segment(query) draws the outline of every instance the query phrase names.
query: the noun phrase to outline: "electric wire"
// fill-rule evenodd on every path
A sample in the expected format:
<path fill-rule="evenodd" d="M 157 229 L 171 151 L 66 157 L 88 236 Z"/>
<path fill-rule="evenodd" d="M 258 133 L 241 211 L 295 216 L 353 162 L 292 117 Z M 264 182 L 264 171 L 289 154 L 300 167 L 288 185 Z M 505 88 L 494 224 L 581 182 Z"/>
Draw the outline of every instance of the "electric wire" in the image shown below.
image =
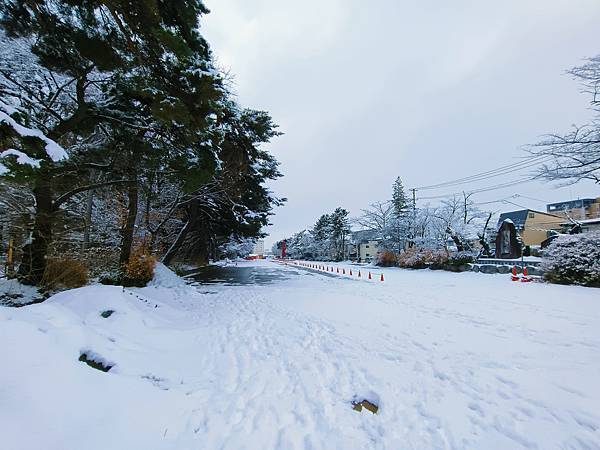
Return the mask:
<path fill-rule="evenodd" d="M 540 156 L 532 158 L 526 161 L 517 162 L 494 169 L 469 176 L 457 179 L 431 185 L 416 187 L 415 190 L 425 190 L 438 189 L 446 187 L 451 187 L 472 182 L 481 181 L 504 175 L 538 165 L 551 158 L 546 155 L 540 155 Z"/>

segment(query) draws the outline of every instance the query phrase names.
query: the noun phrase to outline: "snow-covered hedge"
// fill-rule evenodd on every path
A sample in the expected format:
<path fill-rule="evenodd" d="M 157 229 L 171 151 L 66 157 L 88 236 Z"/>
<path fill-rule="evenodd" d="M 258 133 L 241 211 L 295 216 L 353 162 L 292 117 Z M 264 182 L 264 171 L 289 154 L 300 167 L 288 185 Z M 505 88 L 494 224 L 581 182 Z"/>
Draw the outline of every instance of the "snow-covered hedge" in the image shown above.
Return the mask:
<path fill-rule="evenodd" d="M 409 249 L 402 253 L 398 257 L 398 265 L 403 268 L 420 269 L 429 267 L 433 265 L 440 266 L 448 262 L 448 256 L 446 252 L 441 250 L 417 249 Z"/>
<path fill-rule="evenodd" d="M 542 268 L 546 271 L 545 278 L 551 282 L 563 284 L 577 284 L 587 286 L 600 287 L 600 232 L 592 232 L 574 235 L 566 235 L 555 239 L 545 252 L 542 263 Z"/>

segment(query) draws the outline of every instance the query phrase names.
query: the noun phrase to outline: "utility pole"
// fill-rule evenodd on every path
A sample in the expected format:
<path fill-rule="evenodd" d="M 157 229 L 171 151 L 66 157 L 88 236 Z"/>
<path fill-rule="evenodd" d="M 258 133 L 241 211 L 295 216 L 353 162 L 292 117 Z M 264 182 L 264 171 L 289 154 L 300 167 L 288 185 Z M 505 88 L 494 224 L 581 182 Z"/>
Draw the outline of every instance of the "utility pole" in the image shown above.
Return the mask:
<path fill-rule="evenodd" d="M 412 216 L 412 221 L 410 233 L 412 236 L 413 245 L 415 245 L 416 241 L 416 229 L 417 231 L 416 224 L 416 190 L 417 189 L 413 188 L 411 189 L 412 193 L 412 206 L 413 212 Z M 409 242 L 409 245 L 411 248 L 410 244 Z"/>

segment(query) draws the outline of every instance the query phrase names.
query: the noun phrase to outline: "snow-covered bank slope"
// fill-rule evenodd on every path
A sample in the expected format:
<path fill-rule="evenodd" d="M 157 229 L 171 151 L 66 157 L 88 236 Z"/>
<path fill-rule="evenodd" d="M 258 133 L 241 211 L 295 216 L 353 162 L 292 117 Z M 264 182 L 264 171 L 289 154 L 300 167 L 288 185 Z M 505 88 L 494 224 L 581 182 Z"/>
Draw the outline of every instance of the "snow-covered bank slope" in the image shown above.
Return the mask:
<path fill-rule="evenodd" d="M 156 285 L 142 289 L 93 286 L 60 294 L 41 304 L 19 309 L 0 308 L 0 430 L 3 449 L 319 449 L 540 448 L 600 448 L 600 296 L 597 289 L 512 283 L 502 276 L 416 271 L 387 270 L 385 283 L 379 284 L 332 278 L 266 262 L 255 262 L 259 270 L 283 271 L 270 284 L 236 286 L 206 285 L 191 289 L 163 270 Z M 381 407 L 378 415 L 354 412 L 349 405 L 355 396 L 377 402 Z M 96 371 L 77 359 L 83 351 L 115 366 L 107 373 Z M 108 319 L 99 315 L 105 310 L 115 311 Z"/>

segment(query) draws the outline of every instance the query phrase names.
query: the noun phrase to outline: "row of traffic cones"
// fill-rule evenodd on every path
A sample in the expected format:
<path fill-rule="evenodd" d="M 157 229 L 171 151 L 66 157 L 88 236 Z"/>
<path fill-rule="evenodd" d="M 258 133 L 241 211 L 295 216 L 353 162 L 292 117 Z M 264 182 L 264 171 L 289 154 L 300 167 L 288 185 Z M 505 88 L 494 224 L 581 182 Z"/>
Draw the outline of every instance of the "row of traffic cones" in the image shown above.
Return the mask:
<path fill-rule="evenodd" d="M 511 278 L 512 281 L 521 282 L 531 282 L 533 278 L 529 276 L 528 273 L 527 267 L 523 267 L 523 272 L 522 276 L 519 276 L 517 272 L 517 267 L 513 266 Z"/>
<path fill-rule="evenodd" d="M 346 275 L 345 267 L 341 269 L 341 273 L 339 267 L 327 266 L 319 264 L 308 263 L 300 262 L 296 262 L 296 264 L 306 268 L 324 271 L 337 274 Z M 369 271 L 367 276 L 368 280 L 372 280 L 373 276 L 370 271 Z M 357 273 L 357 278 L 362 278 L 362 274 L 360 268 Z M 381 273 L 379 278 L 380 282 L 385 281 L 383 273 Z M 349 276 L 353 276 L 353 273 L 352 269 L 349 269 L 348 274 Z"/>

